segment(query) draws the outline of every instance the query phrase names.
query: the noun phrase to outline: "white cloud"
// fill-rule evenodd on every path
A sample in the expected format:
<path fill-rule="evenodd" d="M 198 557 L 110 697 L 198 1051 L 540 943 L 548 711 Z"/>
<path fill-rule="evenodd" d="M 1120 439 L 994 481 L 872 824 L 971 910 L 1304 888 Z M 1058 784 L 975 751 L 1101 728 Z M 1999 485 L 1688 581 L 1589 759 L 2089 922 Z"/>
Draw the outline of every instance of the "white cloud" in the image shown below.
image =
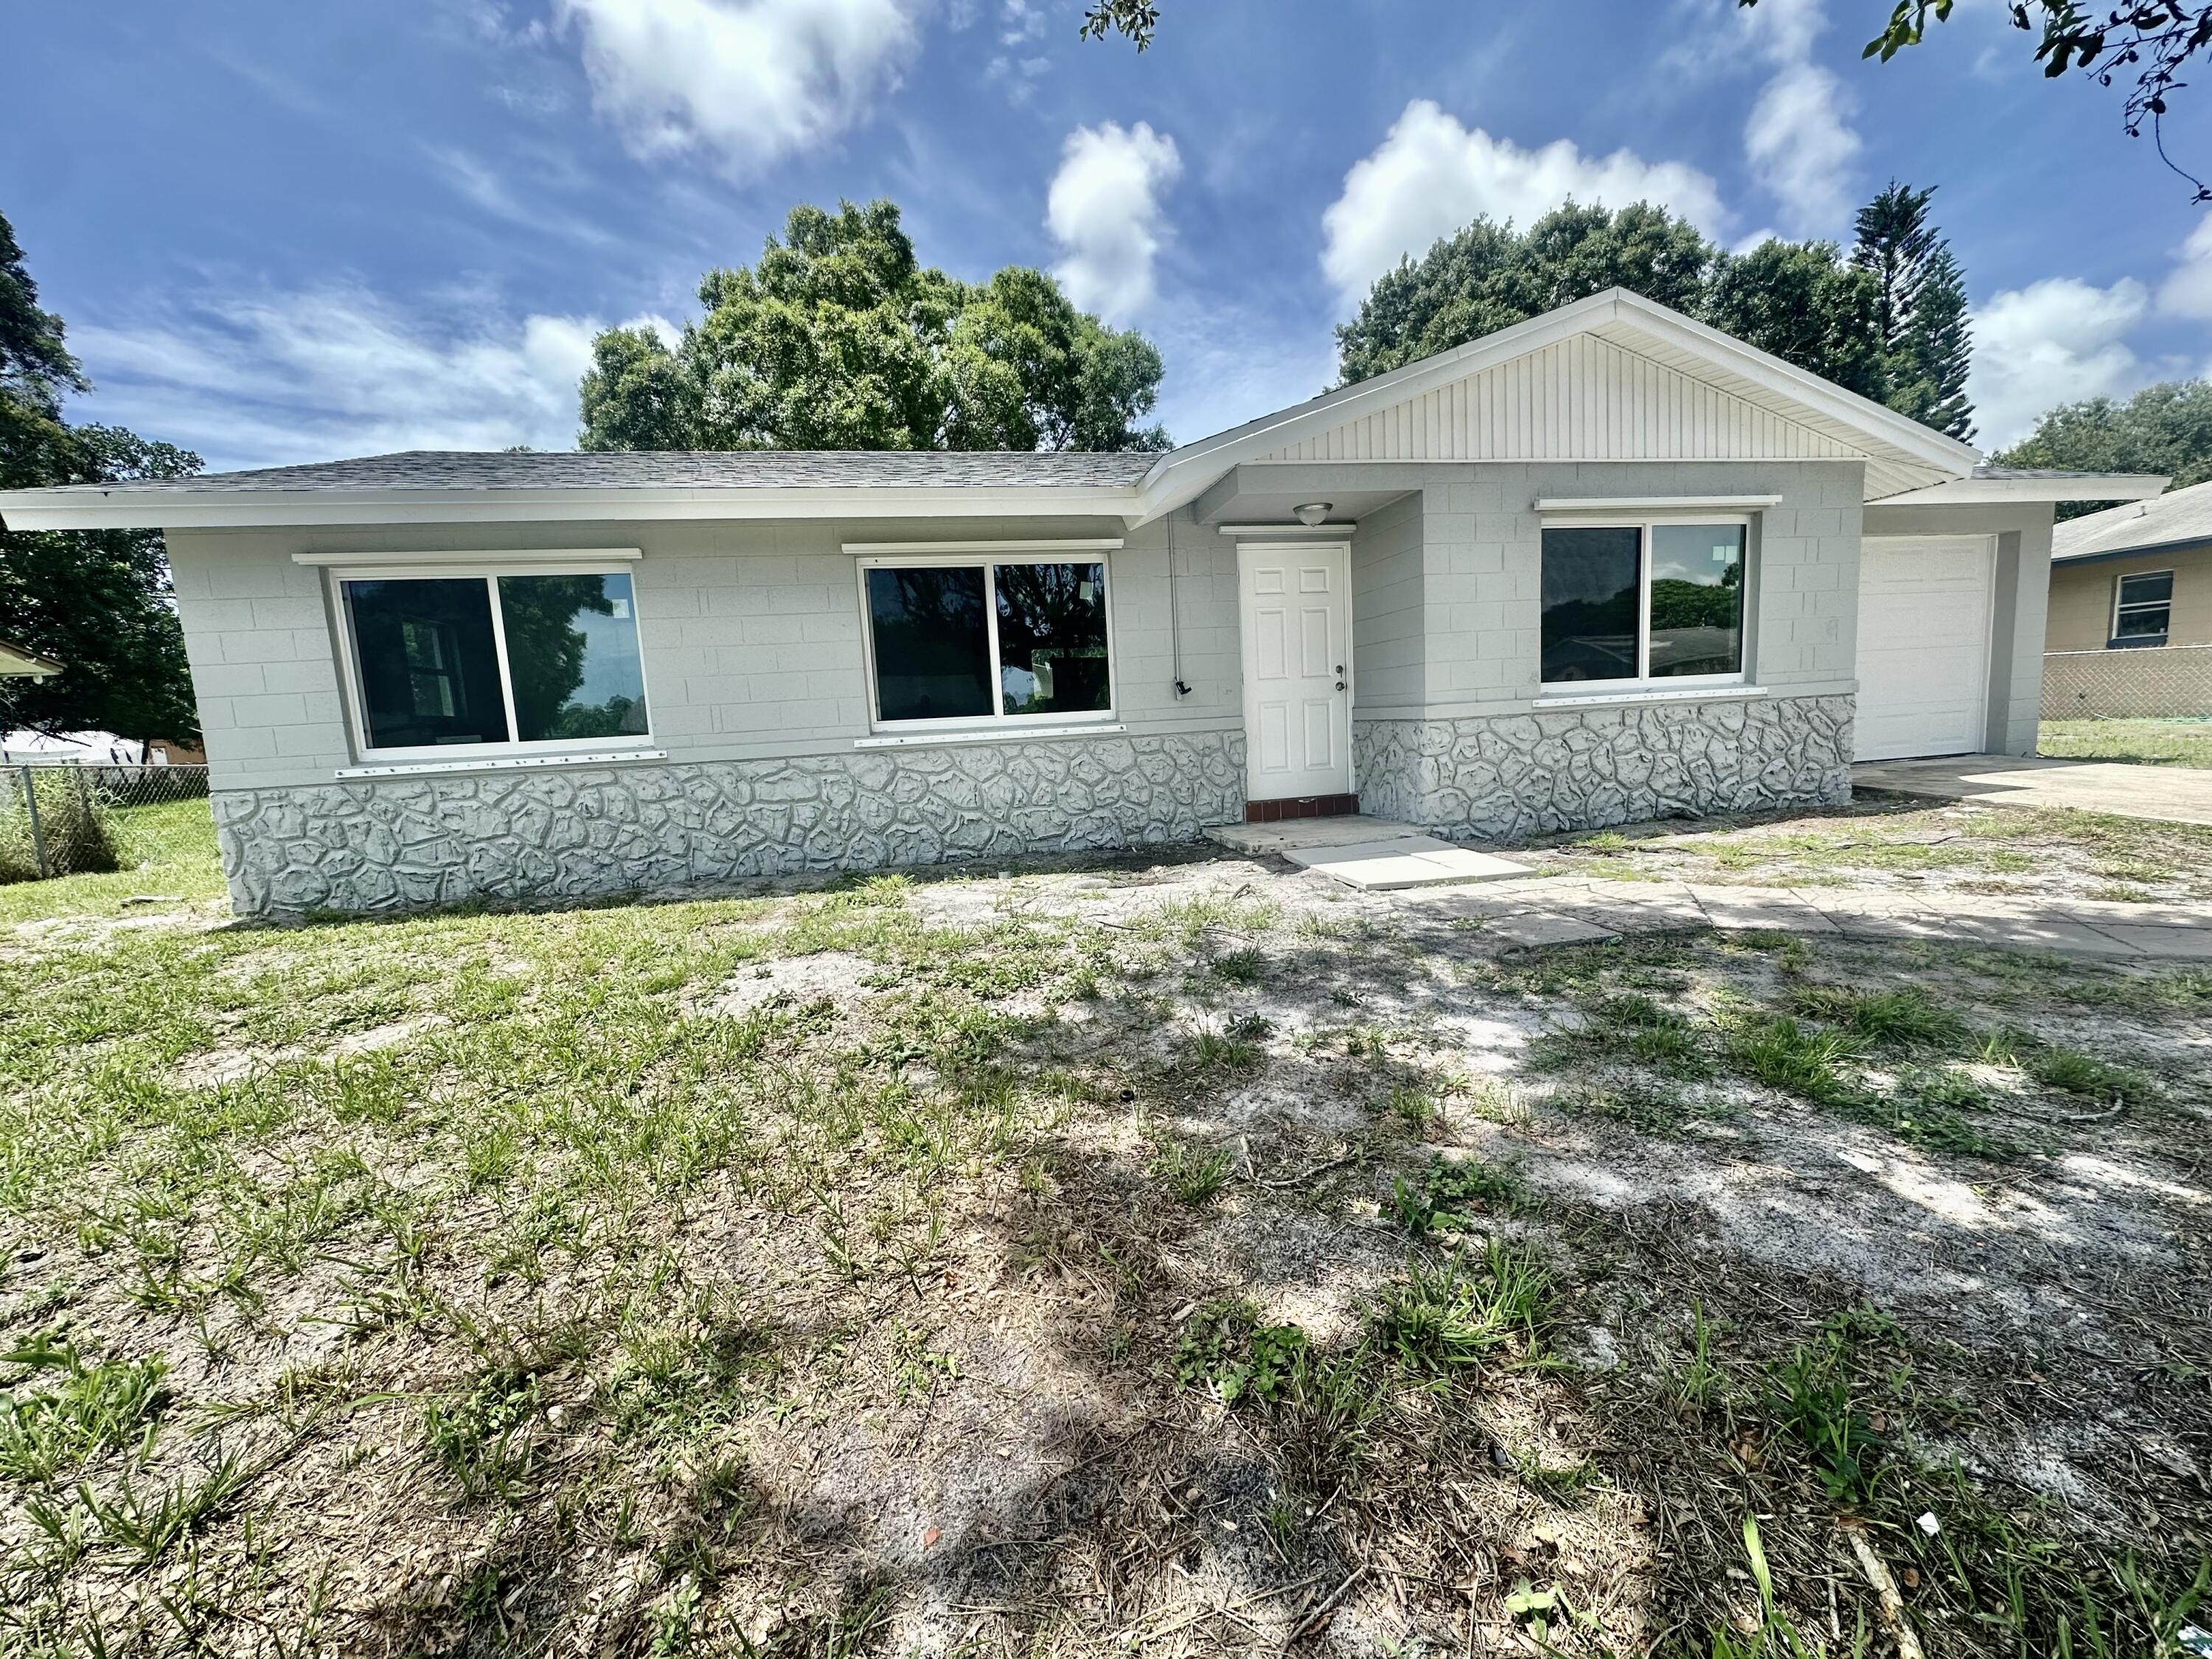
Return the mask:
<path fill-rule="evenodd" d="M 1967 392 L 1975 404 L 1983 446 L 1994 451 L 2026 436 L 2041 414 L 2057 404 L 2099 395 L 2125 395 L 2154 377 L 2124 338 L 2148 310 L 2149 296 L 2142 283 L 2126 278 L 2103 289 L 2072 277 L 2057 277 L 1997 294 L 1973 314 L 1974 359 Z"/>
<path fill-rule="evenodd" d="M 1763 88 L 1747 120 L 1744 135 L 1746 157 L 1754 176 L 1784 209 L 1785 217 L 1803 232 L 1835 234 L 1848 222 L 1854 204 L 1850 188 L 1851 167 L 1863 145 L 1850 122 L 1857 100 L 1833 73 L 1805 61 L 1785 64 Z"/>
<path fill-rule="evenodd" d="M 1047 226 L 1067 255 L 1054 272 L 1077 305 L 1113 320 L 1124 319 L 1142 309 L 1154 295 L 1154 262 L 1162 238 L 1159 193 L 1182 173 L 1182 161 L 1173 138 L 1140 122 L 1127 130 L 1109 121 L 1095 128 L 1079 128 L 1066 139 L 1062 161 L 1048 192 Z"/>
<path fill-rule="evenodd" d="M 1683 41 L 1662 58 L 1662 72 L 1690 85 L 1726 79 L 1748 68 L 1765 68 L 1770 76 L 1753 101 L 1743 131 L 1744 155 L 1753 177 L 1781 209 L 1777 218 L 1797 234 L 1843 235 L 1856 201 L 1853 167 L 1863 146 L 1853 123 L 1859 108 L 1857 98 L 1838 76 L 1814 63 L 1814 47 L 1828 23 L 1823 0 L 1764 0 L 1747 9 L 1735 0 L 1686 0 L 1679 7 Z"/>
<path fill-rule="evenodd" d="M 578 427 L 578 382 L 590 364 L 595 319 L 539 313 L 516 321 L 478 313 L 436 320 L 410 315 L 357 286 L 208 299 L 182 313 L 118 326 L 73 327 L 70 342 L 94 370 L 100 390 L 92 403 L 100 416 L 201 451 L 216 466 L 259 465 L 414 448 L 497 449 L 521 443 L 544 449 L 573 447 Z M 674 325 L 650 316 L 636 319 L 671 338 Z"/>
<path fill-rule="evenodd" d="M 2166 276 L 2158 296 L 2159 308 L 2165 313 L 2197 319 L 2212 318 L 2212 218 L 2201 222 L 2180 248 L 2175 269 Z"/>
<path fill-rule="evenodd" d="M 1528 150 L 1478 128 L 1469 130 L 1430 100 L 1409 102 L 1379 147 L 1347 172 L 1341 193 L 1324 214 L 1323 270 L 1349 304 L 1403 256 L 1419 257 L 1437 240 L 1456 232 L 1481 214 L 1526 226 L 1567 198 L 1618 208 L 1641 201 L 1665 206 L 1712 234 L 1728 219 L 1711 176 L 1679 162 L 1649 162 L 1625 148 L 1604 157 L 1585 156 L 1570 139 Z"/>
<path fill-rule="evenodd" d="M 783 156 L 815 148 L 865 117 L 918 49 L 917 0 L 554 0 L 560 27 L 578 35 L 596 106 L 621 127 L 635 151 L 648 156 L 702 148 L 716 152 L 738 172 L 751 173 Z"/>

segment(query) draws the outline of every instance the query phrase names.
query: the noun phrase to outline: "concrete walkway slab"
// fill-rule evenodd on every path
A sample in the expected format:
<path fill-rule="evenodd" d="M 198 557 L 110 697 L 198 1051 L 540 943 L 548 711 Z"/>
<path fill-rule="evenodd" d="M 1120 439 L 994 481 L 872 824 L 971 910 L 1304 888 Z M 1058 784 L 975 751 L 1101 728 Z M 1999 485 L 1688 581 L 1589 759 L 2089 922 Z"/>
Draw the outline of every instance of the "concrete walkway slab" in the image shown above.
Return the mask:
<path fill-rule="evenodd" d="M 1618 933 L 1596 924 L 1571 916 L 1540 912 L 1528 912 L 1493 920 L 1484 927 L 1483 934 L 1527 947 L 1594 942 L 1617 938 Z"/>
<path fill-rule="evenodd" d="M 1852 769 L 1856 786 L 1940 799 L 1981 801 L 1994 805 L 2070 808 L 2151 820 L 2212 825 L 2212 769 L 1987 755 L 1937 759 L 1866 763 Z"/>
<path fill-rule="evenodd" d="M 1528 875 L 1528 867 L 1427 836 L 1412 836 L 1345 845 L 1282 848 L 1282 854 L 1291 862 L 1364 890 L 1384 891 L 1442 884 L 1510 879 Z"/>

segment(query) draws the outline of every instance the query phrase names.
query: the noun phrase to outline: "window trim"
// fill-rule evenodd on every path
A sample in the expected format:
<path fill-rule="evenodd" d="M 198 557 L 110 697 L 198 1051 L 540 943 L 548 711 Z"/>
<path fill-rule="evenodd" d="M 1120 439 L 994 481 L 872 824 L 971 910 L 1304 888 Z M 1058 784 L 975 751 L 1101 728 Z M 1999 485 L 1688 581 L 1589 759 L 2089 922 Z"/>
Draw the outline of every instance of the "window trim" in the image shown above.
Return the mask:
<path fill-rule="evenodd" d="M 2175 568 L 2124 572 L 2115 575 L 2108 639 L 2111 647 L 2133 648 L 2164 645 L 2171 636 L 2171 615 L 2176 577 Z M 2164 608 L 2167 614 L 2167 626 L 2156 634 L 2124 635 L 2120 630 L 2120 619 L 2124 611 Z M 2168 579 L 2168 594 L 2163 601 L 2138 601 L 2130 604 L 2123 599 L 2129 580 L 2163 575 Z"/>
<path fill-rule="evenodd" d="M 1752 684 L 1754 514 L 1744 513 L 1690 511 L 1608 516 L 1544 514 L 1540 524 L 1538 548 L 1538 702 L 1555 697 L 1576 698 L 1632 692 L 1711 689 Z M 1542 678 L 1542 617 L 1541 579 L 1542 534 L 1549 531 L 1571 529 L 1636 529 L 1639 534 L 1639 574 L 1638 603 L 1637 674 L 1633 677 L 1599 680 L 1547 681 Z M 1650 671 L 1653 529 L 1662 526 L 1739 526 L 1743 531 L 1741 605 L 1739 628 L 1739 668 L 1723 674 L 1653 677 Z"/>
<path fill-rule="evenodd" d="M 1091 543 L 1077 547 L 1053 544 L 1008 543 L 1004 550 L 916 552 L 869 555 L 856 558 L 856 583 L 860 605 L 869 732 L 889 735 L 1039 731 L 1114 726 L 1120 719 L 1119 678 L 1114 616 L 1116 588 L 1108 548 Z M 868 572 L 883 568 L 981 568 L 985 573 L 985 605 L 993 708 L 989 714 L 927 720 L 888 720 L 882 716 Z M 991 570 L 995 565 L 1096 563 L 1101 567 L 1106 587 L 1105 611 L 1109 706 L 1100 710 L 1013 714 L 1004 714 L 996 582 Z M 982 550 L 986 544 L 951 544 L 964 550 Z"/>
<path fill-rule="evenodd" d="M 614 555 L 584 560 L 547 554 L 515 561 L 492 552 L 466 564 L 381 562 L 375 554 L 361 555 L 357 562 L 321 568 L 336 632 L 349 740 L 356 761 L 367 764 L 439 762 L 460 766 L 501 761 L 617 755 L 653 746 L 652 723 L 656 708 L 647 673 L 641 604 L 634 565 L 613 568 Z M 377 747 L 371 743 L 361 671 L 358 639 L 345 584 L 350 580 L 478 580 L 487 584 L 503 705 L 509 732 L 519 730 L 498 579 L 513 575 L 624 575 L 630 580 L 632 621 L 638 635 L 640 683 L 648 715 L 646 732 L 605 738 L 514 739 L 501 743 Z"/>

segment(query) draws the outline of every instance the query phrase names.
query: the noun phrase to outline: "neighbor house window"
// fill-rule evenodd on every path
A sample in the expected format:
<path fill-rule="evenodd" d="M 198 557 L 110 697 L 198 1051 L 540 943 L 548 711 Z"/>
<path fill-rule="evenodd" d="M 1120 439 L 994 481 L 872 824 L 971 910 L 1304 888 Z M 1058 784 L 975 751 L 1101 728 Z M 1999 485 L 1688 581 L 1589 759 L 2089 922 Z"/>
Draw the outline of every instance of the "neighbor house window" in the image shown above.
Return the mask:
<path fill-rule="evenodd" d="M 378 754 L 442 753 L 454 749 L 587 744 L 644 737 L 649 729 L 631 576 L 622 572 L 345 577 L 338 586 L 350 639 L 363 748 Z"/>
<path fill-rule="evenodd" d="M 2164 644 L 2169 630 L 2174 574 L 2169 571 L 2124 575 L 2118 579 L 2116 588 L 2114 616 L 2111 642 L 2118 647 Z"/>
<path fill-rule="evenodd" d="M 1112 710 L 1105 563 L 1038 558 L 944 562 L 880 561 L 862 567 L 878 724 L 941 724 L 1093 716 Z"/>
<path fill-rule="evenodd" d="M 1636 525 L 1547 527 L 1541 534 L 1540 676 L 1546 686 L 1595 682 L 1696 681 L 1741 678 L 1747 526 L 1741 522 L 1685 523 L 1653 521 Z"/>

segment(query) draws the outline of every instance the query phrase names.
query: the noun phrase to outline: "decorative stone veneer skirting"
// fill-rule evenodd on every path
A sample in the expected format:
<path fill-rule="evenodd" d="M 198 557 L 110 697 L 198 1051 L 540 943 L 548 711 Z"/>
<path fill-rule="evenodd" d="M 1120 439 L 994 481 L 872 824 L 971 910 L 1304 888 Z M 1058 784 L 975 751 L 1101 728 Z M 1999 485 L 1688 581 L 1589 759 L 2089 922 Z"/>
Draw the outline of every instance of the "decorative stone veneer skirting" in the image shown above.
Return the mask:
<path fill-rule="evenodd" d="M 1010 742 L 721 763 L 675 763 L 466 774 L 216 793 L 212 802 L 234 908 L 244 915 L 278 915 L 311 910 L 374 911 L 482 898 L 580 898 L 770 874 L 920 866 L 959 858 L 1124 847 L 1194 838 L 1206 827 L 1242 818 L 1244 738 L 1230 732 Z"/>
<path fill-rule="evenodd" d="M 1842 803 L 1850 799 L 1853 698 L 1831 696 L 1635 704 L 1510 716 L 1369 721 L 1355 726 L 1358 791 L 1364 811 L 1449 835 L 1489 841 L 1687 815 Z"/>

